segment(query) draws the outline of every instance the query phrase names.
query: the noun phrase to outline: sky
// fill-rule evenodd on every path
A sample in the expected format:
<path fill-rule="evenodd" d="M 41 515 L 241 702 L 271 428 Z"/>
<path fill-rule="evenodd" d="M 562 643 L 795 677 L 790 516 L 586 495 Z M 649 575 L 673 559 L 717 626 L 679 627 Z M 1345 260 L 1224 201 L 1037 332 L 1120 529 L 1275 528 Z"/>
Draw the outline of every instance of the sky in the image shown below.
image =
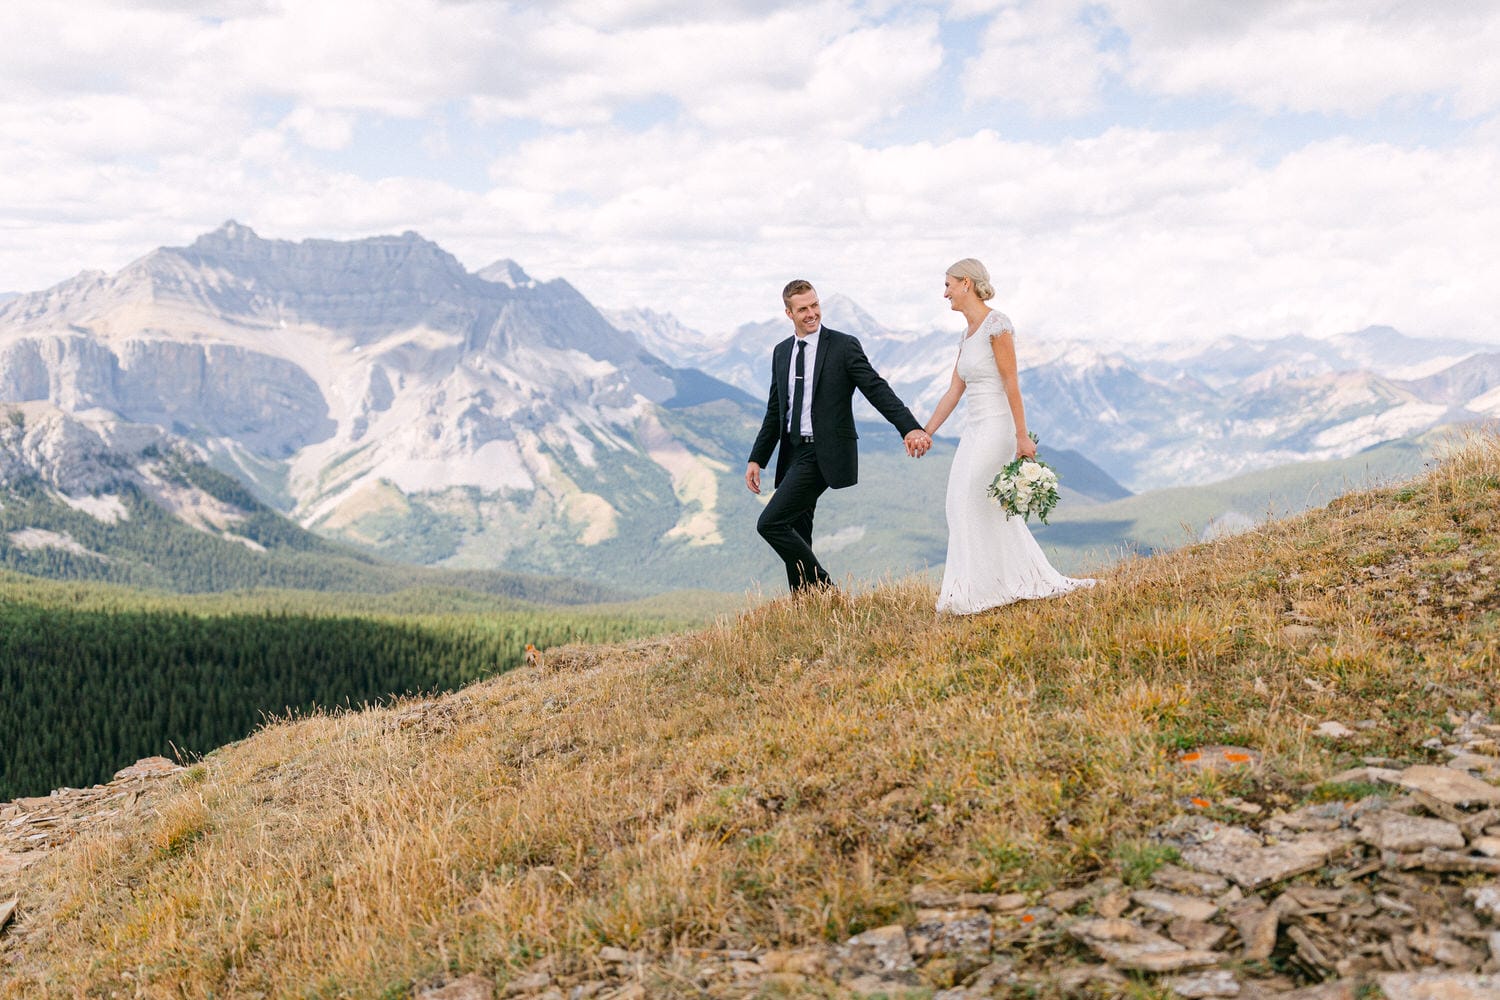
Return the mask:
<path fill-rule="evenodd" d="M 0 83 L 0 290 L 39 290 L 85 269 L 113 271 L 160 245 L 183 245 L 232 218 L 270 239 L 354 238 L 416 230 L 474 269 L 510 257 L 538 279 L 565 278 L 601 308 L 654 308 L 712 336 L 780 314 L 779 289 L 794 276 L 851 297 L 884 323 L 907 330 L 959 325 L 941 297 L 943 270 L 961 256 L 982 259 L 1019 334 L 1119 344 L 1205 342 L 1223 336 L 1329 335 L 1385 323 L 1414 336 L 1452 336 L 1500 344 L 1500 4 L 1455 0 L 955 0 L 940 2 L 601 0 L 513 3 L 484 0 L 69 0 L 10 0 Z"/>

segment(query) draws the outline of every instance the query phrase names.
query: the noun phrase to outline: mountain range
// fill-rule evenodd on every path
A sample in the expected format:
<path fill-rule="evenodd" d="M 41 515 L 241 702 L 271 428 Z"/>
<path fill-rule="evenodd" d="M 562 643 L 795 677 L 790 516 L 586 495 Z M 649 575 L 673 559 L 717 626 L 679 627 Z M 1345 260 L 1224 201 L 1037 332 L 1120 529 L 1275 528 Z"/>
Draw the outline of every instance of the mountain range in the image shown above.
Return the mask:
<path fill-rule="evenodd" d="M 752 534 L 758 503 L 742 486 L 743 454 L 761 418 L 754 398 L 695 369 L 674 368 L 607 321 L 566 281 L 537 282 L 508 259 L 471 273 L 441 248 L 413 233 L 350 242 L 265 240 L 233 221 L 185 247 L 162 247 L 113 274 L 87 272 L 45 291 L 18 296 L 0 306 L 0 401 L 24 424 L 23 406 L 50 406 L 53 414 L 24 437 L 33 460 L 12 462 L 8 483 L 34 476 L 60 496 L 112 509 L 118 496 L 109 470 L 142 465 L 143 439 L 192 449 L 212 466 L 245 482 L 259 500 L 317 533 L 405 561 L 459 568 L 493 567 L 627 582 L 639 590 L 679 585 L 743 587 L 772 560 Z M 899 438 L 892 432 L 885 451 L 899 455 Z"/>
<path fill-rule="evenodd" d="M 509 258 L 471 272 L 442 248 L 412 232 L 353 241 L 265 239 L 230 221 L 187 246 L 159 248 L 115 273 L 86 272 L 46 290 L 0 300 L 0 415 L 13 429 L 0 448 L 0 490 L 27 486 L 104 523 L 131 496 L 166 505 L 175 517 L 246 547 L 234 517 L 208 517 L 212 497 L 158 481 L 161 454 L 207 465 L 245 484 L 253 501 L 320 536 L 405 562 L 577 576 L 634 590 L 776 585 L 780 567 L 752 531 L 760 503 L 741 484 L 745 453 L 761 419 L 770 347 L 788 333 L 784 318 L 744 325 L 727 334 L 703 334 L 649 308 L 603 314 L 565 280 L 536 281 Z M 1500 413 L 1500 356 L 1471 343 L 1421 341 L 1381 327 L 1322 342 L 1303 338 L 1211 344 L 1198 351 L 1114 353 L 1079 342 L 1033 343 L 1022 327 L 1019 349 L 1029 413 L 1074 505 L 1119 501 L 1132 491 L 1198 483 L 1294 461 L 1338 458 L 1442 424 Z M 917 464 L 905 458 L 897 435 L 866 411 L 860 486 L 827 505 L 817 530 L 839 571 L 865 577 L 935 566 L 944 558 L 942 496 L 951 439 Z M 824 301 L 827 325 L 861 336 L 873 360 L 920 417 L 946 386 L 959 332 L 888 330 L 848 297 L 833 292 Z M 23 535 L 12 525 L 0 547 L 64 548 L 77 538 Z"/>
<path fill-rule="evenodd" d="M 1030 341 L 1022 325 L 1016 339 L 1029 424 L 1049 445 L 1085 453 L 1108 474 L 1135 492 L 1209 482 L 1293 462 L 1344 459 L 1376 444 L 1446 425 L 1500 417 L 1500 352 L 1478 340 L 1422 339 L 1380 325 L 1322 340 L 1295 334 L 1260 341 L 1228 336 L 1201 346 L 1142 346 L 1107 351 L 1082 340 Z M 862 337 L 873 362 L 921 417 L 929 413 L 948 385 L 963 326 L 929 332 L 889 330 L 845 296 L 832 294 L 823 303 L 826 325 Z M 734 384 L 756 385 L 768 379 L 764 345 L 779 336 L 785 321 L 747 324 L 725 337 L 696 333 L 665 313 L 639 309 L 609 313 L 612 322 L 635 333 L 649 350 L 675 364 L 692 365 Z M 956 436 L 962 421 L 951 421 L 942 431 Z"/>

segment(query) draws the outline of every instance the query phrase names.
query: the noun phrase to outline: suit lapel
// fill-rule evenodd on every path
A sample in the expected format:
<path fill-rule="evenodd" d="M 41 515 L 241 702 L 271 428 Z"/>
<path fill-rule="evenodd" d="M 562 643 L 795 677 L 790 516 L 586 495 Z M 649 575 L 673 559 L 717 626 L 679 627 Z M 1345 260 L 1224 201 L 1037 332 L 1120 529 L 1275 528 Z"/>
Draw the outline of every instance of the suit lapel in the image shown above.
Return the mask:
<path fill-rule="evenodd" d="M 777 345 L 773 352 L 774 378 L 778 394 L 778 407 L 781 419 L 781 427 L 784 434 L 788 424 L 789 394 L 788 372 L 792 347 L 795 337 L 790 337 Z"/>
<path fill-rule="evenodd" d="M 824 327 L 821 332 L 818 348 L 815 359 L 810 388 L 811 395 L 810 399 L 815 406 L 816 392 L 827 359 L 833 348 L 834 338 L 834 332 Z"/>

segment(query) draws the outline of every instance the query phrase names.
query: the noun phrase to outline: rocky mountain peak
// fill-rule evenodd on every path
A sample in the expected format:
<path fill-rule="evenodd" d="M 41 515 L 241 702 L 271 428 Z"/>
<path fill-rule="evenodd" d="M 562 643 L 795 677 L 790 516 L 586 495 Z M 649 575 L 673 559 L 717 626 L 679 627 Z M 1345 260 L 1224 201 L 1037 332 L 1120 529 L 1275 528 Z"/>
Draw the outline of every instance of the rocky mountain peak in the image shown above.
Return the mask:
<path fill-rule="evenodd" d="M 450 288 L 472 279 L 454 256 L 413 231 L 348 241 L 309 239 L 298 242 L 262 239 L 250 228 L 231 220 L 184 248 L 162 248 L 143 260 L 184 261 L 191 265 L 220 269 L 245 281 L 268 282 L 291 293 L 329 290 L 330 285 L 374 284 L 413 289 L 431 286 L 436 282 Z"/>
<path fill-rule="evenodd" d="M 476 276 L 490 282 L 514 288 L 536 288 L 537 282 L 526 273 L 516 261 L 507 258 L 499 260 L 476 272 Z"/>
<path fill-rule="evenodd" d="M 252 228 L 231 219 L 225 222 L 217 229 L 198 237 L 192 245 L 196 247 L 218 244 L 245 244 L 253 242 L 264 242 Z"/>
<path fill-rule="evenodd" d="M 832 328 L 861 337 L 866 337 L 887 332 L 888 328 L 874 318 L 862 307 L 846 294 L 835 292 L 822 298 L 820 302 L 824 323 Z"/>

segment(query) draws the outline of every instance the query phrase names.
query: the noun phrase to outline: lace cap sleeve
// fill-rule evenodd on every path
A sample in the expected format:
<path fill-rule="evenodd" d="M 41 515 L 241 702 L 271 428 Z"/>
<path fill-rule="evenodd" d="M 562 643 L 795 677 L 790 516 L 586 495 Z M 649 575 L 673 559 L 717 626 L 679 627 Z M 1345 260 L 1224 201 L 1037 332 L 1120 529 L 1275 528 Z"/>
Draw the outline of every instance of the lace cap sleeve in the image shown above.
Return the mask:
<path fill-rule="evenodd" d="M 981 329 L 990 340 L 1007 332 L 1014 336 L 1014 327 L 1009 317 L 995 309 L 984 320 Z"/>

